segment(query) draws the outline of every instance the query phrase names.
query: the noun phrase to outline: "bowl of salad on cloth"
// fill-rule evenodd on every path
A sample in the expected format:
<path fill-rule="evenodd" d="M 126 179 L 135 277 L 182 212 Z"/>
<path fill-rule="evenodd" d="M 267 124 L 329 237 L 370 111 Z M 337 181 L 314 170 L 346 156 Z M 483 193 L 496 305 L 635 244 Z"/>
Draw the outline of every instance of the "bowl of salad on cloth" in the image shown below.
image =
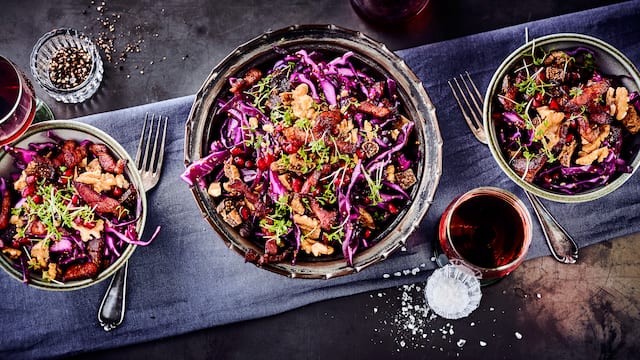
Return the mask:
<path fill-rule="evenodd" d="M 491 152 L 501 169 L 519 186 L 540 197 L 559 202 L 583 202 L 597 199 L 610 193 L 624 184 L 640 165 L 639 151 L 640 147 L 640 74 L 632 62 L 613 46 L 599 39 L 579 34 L 553 34 L 530 41 L 510 54 L 498 68 L 490 82 L 484 102 L 483 117 Z"/>
<path fill-rule="evenodd" d="M 0 266 L 12 277 L 34 287 L 47 290 L 74 290 L 93 285 L 109 277 L 128 260 L 138 245 L 145 245 L 152 241 L 141 241 L 147 213 L 145 193 L 136 166 L 122 146 L 106 133 L 92 126 L 74 121 L 57 120 L 38 123 L 12 144 L 5 146 L 0 155 L 0 193 L 1 197 L 0 226 Z"/>
<path fill-rule="evenodd" d="M 206 219 L 229 247 L 257 266 L 293 278 L 330 278 L 354 273 L 385 259 L 404 245 L 407 238 L 417 227 L 432 202 L 442 170 L 442 142 L 434 108 L 420 81 L 401 59 L 381 44 L 360 33 L 329 25 L 297 25 L 264 34 L 238 47 L 215 67 L 199 91 L 186 124 L 184 181 L 190 185 L 195 199 Z"/>

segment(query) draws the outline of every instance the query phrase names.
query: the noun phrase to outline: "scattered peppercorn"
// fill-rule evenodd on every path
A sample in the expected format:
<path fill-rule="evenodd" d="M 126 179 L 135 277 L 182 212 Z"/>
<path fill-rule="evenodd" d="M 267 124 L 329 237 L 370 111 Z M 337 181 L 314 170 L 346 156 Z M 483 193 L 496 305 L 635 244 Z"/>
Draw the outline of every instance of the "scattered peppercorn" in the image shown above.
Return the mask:
<path fill-rule="evenodd" d="M 85 81 L 91 72 L 92 64 L 92 59 L 90 54 L 83 49 L 73 47 L 71 48 L 63 48 L 57 51 L 52 58 L 49 67 L 49 77 L 52 83 L 56 88 L 63 89 L 71 89 L 77 87 Z"/>

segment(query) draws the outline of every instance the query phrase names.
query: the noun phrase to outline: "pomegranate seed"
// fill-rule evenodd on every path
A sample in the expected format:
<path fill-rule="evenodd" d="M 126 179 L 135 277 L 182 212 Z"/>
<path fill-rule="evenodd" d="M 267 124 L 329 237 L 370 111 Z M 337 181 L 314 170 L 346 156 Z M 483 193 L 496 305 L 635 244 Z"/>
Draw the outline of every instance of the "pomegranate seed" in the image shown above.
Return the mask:
<path fill-rule="evenodd" d="M 241 206 L 239 209 L 240 214 L 243 220 L 246 221 L 248 220 L 251 214 L 251 213 L 248 207 L 246 206 Z"/>
<path fill-rule="evenodd" d="M 570 134 L 567 134 L 566 138 L 566 142 L 570 142 L 572 141 L 574 137 L 573 134 L 569 133 Z"/>
<path fill-rule="evenodd" d="M 245 162 L 245 166 L 247 169 L 251 169 L 255 167 L 255 163 L 251 160 L 246 160 Z"/>
<path fill-rule="evenodd" d="M 94 222 L 87 221 L 83 223 L 83 226 L 89 229 L 93 229 L 96 225 L 95 222 Z"/>
<path fill-rule="evenodd" d="M 544 98 L 544 97 L 541 93 L 537 93 L 534 98 L 535 101 L 542 102 Z"/>
<path fill-rule="evenodd" d="M 235 165 L 240 167 L 244 167 L 245 163 L 244 159 L 238 156 L 237 156 L 235 157 L 234 158 L 234 163 Z"/>
<path fill-rule="evenodd" d="M 241 148 L 237 146 L 231 149 L 231 153 L 233 156 L 237 156 L 243 154 L 244 152 L 245 151 Z"/>
<path fill-rule="evenodd" d="M 366 239 L 370 238 L 371 234 L 371 230 L 367 228 L 367 230 L 366 228 L 364 232 L 364 236 Z"/>
<path fill-rule="evenodd" d="M 299 148 L 300 147 L 291 142 L 284 144 L 284 151 L 288 154 L 293 154 L 297 152 Z"/>
<path fill-rule="evenodd" d="M 113 196 L 118 197 L 122 195 L 123 193 L 123 189 L 117 186 L 112 190 L 112 192 Z"/>
<path fill-rule="evenodd" d="M 262 157 L 257 159 L 257 166 L 261 171 L 265 171 L 270 167 L 271 163 L 275 160 L 275 156 L 273 154 L 269 153 L 267 154 L 266 154 Z"/>
<path fill-rule="evenodd" d="M 42 204 L 43 200 L 43 197 L 41 195 L 37 194 L 33 196 L 32 199 L 35 204 Z"/>
<path fill-rule="evenodd" d="M 292 188 L 294 192 L 299 193 L 301 190 L 303 185 L 303 181 L 301 179 L 297 178 L 293 178 L 292 183 Z"/>
<path fill-rule="evenodd" d="M 388 206 L 388 210 L 391 214 L 395 214 L 394 215 L 398 213 L 398 210 L 396 206 L 392 204 L 389 204 Z"/>
<path fill-rule="evenodd" d="M 33 195 L 35 192 L 35 185 L 33 184 L 31 184 L 29 185 L 23 189 L 22 193 L 22 197 L 27 197 Z"/>
<path fill-rule="evenodd" d="M 257 161 L 256 165 L 258 169 L 262 171 L 266 171 L 269 167 L 269 165 L 264 158 L 259 158 Z"/>
<path fill-rule="evenodd" d="M 555 111 L 561 110 L 560 109 L 560 107 L 556 99 L 554 98 L 550 100 L 549 104 L 549 108 Z"/>
<path fill-rule="evenodd" d="M 75 193 L 72 197 L 71 201 L 72 205 L 77 206 L 79 206 L 80 202 L 80 197 L 76 194 Z"/>

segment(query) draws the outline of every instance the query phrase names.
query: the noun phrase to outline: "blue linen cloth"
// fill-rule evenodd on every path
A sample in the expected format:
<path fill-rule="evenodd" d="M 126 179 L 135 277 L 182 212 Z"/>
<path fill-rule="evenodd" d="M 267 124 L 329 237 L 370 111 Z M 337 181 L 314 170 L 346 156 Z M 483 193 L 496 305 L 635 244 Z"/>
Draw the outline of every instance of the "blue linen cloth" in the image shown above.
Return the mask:
<path fill-rule="evenodd" d="M 183 170 L 184 125 L 194 98 L 190 96 L 76 119 L 103 129 L 119 141 L 131 155 L 135 153 L 141 123 L 146 112 L 167 115 L 170 119 L 165 165 L 160 183 L 148 195 L 149 213 L 146 230 L 147 235 L 158 225 L 163 225 L 161 234 L 151 246 L 138 248 L 130 259 L 128 308 L 123 326 L 107 334 L 97 325 L 97 308 L 109 282 L 73 292 L 49 292 L 28 287 L 5 275 L 0 276 L 0 358 L 40 358 L 64 356 L 86 351 L 110 348 L 162 338 L 214 326 L 276 314 L 317 301 L 424 280 L 435 265 L 432 261 L 432 241 L 440 215 L 454 197 L 477 186 L 495 186 L 510 190 L 524 200 L 524 193 L 498 169 L 487 147 L 477 142 L 468 130 L 445 82 L 467 69 L 481 88 L 486 88 L 492 74 L 503 59 L 523 42 L 526 26 L 531 38 L 558 32 L 576 32 L 598 37 L 618 48 L 636 64 L 640 64 L 640 48 L 637 35 L 640 30 L 640 0 L 615 5 L 543 20 L 398 52 L 421 79 L 436 108 L 444 144 L 443 174 L 432 206 L 404 250 L 360 273 L 329 280 L 302 280 L 286 278 L 245 263 L 242 257 L 227 248 L 202 217 L 186 184 L 178 178 Z M 640 176 L 636 175 L 617 191 L 597 201 L 577 204 L 544 203 L 582 247 L 598 242 L 640 231 Z M 549 255 L 541 230 L 536 222 L 529 258 Z"/>

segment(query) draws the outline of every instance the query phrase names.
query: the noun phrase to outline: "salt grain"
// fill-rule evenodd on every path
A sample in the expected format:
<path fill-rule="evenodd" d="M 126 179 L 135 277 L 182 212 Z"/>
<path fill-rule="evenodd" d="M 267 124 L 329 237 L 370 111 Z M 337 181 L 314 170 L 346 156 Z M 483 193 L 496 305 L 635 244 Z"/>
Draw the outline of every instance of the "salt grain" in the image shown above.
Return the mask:
<path fill-rule="evenodd" d="M 522 339 L 523 335 L 518 332 L 515 332 L 515 336 L 518 340 Z"/>
<path fill-rule="evenodd" d="M 488 344 L 484 341 L 480 341 L 479 343 L 481 347 L 484 347 Z"/>

